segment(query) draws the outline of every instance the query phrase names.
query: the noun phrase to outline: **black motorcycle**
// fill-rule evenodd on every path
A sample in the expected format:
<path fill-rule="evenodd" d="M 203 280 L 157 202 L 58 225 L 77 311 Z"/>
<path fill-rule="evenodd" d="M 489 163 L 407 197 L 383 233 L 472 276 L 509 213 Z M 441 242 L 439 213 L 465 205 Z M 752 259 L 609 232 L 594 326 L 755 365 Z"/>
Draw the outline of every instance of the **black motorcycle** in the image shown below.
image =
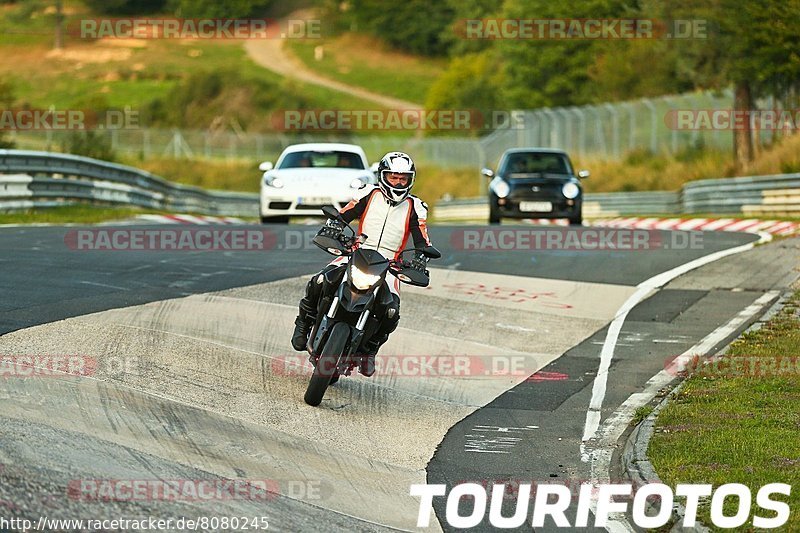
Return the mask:
<path fill-rule="evenodd" d="M 363 370 L 368 363 L 364 348 L 367 341 L 376 333 L 387 310 L 394 300 L 384 281 L 389 272 L 402 282 L 421 287 L 428 286 L 430 279 L 422 256 L 432 259 L 441 258 L 440 252 L 431 246 L 403 251 L 397 260 L 387 260 L 379 251 L 360 248 L 367 236 L 357 234 L 333 207 L 324 207 L 323 212 L 330 220 L 313 239 L 313 243 L 334 256 L 349 256 L 348 263 L 321 273 L 323 287 L 317 310 L 317 319 L 309 337 L 308 349 L 314 370 L 304 397 L 305 402 L 312 406 L 319 406 L 329 385 L 334 383 L 343 375 L 348 377 L 357 366 Z M 409 262 L 402 257 L 412 252 L 418 256 Z"/>

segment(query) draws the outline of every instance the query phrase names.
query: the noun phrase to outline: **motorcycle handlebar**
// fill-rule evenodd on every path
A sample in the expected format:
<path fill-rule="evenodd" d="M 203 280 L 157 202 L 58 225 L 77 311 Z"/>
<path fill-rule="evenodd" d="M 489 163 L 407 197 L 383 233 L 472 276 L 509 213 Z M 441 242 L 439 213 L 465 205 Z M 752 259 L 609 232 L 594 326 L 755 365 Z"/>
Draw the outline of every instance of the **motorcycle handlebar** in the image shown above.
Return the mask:
<path fill-rule="evenodd" d="M 364 243 L 368 237 L 364 234 L 356 234 L 355 230 L 344 220 L 339 212 L 330 206 L 326 206 L 322 208 L 323 213 L 328 217 L 329 222 L 334 221 L 340 223 L 340 234 L 335 238 L 346 248 L 342 252 L 346 255 L 350 255 L 359 245 Z M 410 268 L 414 267 L 413 263 L 402 260 L 402 255 L 408 252 L 417 252 L 427 259 L 437 259 L 441 258 L 441 252 L 433 246 L 429 245 L 419 249 L 408 249 L 401 252 L 399 260 L 394 260 L 390 261 L 390 268 L 398 266 L 402 268 Z M 345 230 L 350 230 L 350 236 L 345 235 Z"/>

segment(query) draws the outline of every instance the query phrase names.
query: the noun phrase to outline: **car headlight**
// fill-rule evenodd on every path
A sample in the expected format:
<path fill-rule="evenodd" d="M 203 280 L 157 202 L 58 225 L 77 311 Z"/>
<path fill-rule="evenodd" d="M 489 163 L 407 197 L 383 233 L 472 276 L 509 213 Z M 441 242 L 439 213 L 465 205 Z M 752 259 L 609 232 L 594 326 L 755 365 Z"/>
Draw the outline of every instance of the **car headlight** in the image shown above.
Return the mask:
<path fill-rule="evenodd" d="M 569 182 L 562 186 L 562 194 L 568 199 L 574 199 L 579 195 L 580 191 L 579 187 L 575 183 Z"/>
<path fill-rule="evenodd" d="M 380 276 L 366 273 L 353 266 L 350 271 L 350 278 L 354 286 L 359 290 L 366 290 L 373 286 L 380 280 Z"/>
<path fill-rule="evenodd" d="M 500 198 L 504 198 L 508 196 L 510 192 L 510 186 L 506 182 L 502 180 L 498 180 L 492 187 L 492 188 L 496 195 Z"/>
<path fill-rule="evenodd" d="M 359 189 L 365 186 L 365 182 L 361 180 L 363 179 L 357 178 L 350 183 L 350 187 L 353 189 Z"/>
<path fill-rule="evenodd" d="M 283 182 L 280 178 L 276 177 L 272 177 L 271 179 L 267 179 L 266 183 L 271 186 L 275 188 L 281 188 L 285 187 Z"/>

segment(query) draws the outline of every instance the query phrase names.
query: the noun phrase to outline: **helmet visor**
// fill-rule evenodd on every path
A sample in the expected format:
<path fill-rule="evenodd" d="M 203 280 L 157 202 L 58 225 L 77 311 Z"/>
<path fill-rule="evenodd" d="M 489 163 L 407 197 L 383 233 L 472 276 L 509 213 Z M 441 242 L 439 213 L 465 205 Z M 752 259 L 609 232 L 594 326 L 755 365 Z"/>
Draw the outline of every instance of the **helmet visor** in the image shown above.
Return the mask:
<path fill-rule="evenodd" d="M 410 187 L 413 182 L 415 172 L 400 172 L 388 170 L 384 170 L 382 173 L 382 177 L 385 183 L 387 183 L 390 187 L 395 188 L 402 189 Z"/>

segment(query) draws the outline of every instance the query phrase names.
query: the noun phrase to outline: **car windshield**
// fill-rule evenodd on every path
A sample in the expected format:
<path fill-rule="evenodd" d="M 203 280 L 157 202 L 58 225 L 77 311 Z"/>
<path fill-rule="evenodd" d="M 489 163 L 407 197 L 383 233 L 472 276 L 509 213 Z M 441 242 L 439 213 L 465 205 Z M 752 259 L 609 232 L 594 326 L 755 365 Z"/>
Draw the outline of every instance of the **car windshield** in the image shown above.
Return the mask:
<path fill-rule="evenodd" d="M 360 156 L 356 153 L 343 151 L 300 151 L 287 154 L 283 159 L 278 167 L 279 169 L 308 167 L 319 168 L 341 168 L 364 169 L 366 168 Z"/>
<path fill-rule="evenodd" d="M 564 154 L 550 153 L 516 153 L 509 156 L 501 173 L 512 178 L 516 175 L 529 174 L 571 174 L 572 170 L 568 159 Z"/>

